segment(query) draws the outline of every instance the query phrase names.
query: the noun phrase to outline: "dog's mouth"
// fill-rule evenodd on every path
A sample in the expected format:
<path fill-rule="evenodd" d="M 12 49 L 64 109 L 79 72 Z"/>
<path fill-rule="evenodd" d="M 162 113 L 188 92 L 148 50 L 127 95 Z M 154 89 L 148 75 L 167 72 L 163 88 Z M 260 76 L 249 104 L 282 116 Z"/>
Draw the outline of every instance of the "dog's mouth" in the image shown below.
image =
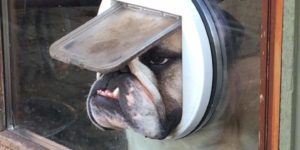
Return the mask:
<path fill-rule="evenodd" d="M 97 90 L 97 95 L 101 96 L 106 97 L 113 100 L 118 100 L 119 98 L 119 87 L 118 87 L 114 89 L 113 92 L 109 90 L 105 89 L 107 90 L 103 89 L 101 89 Z"/>
<path fill-rule="evenodd" d="M 110 101 L 118 101 L 121 99 L 119 98 L 127 97 L 124 94 L 128 96 L 130 93 L 139 91 L 139 92 L 143 91 L 144 94 L 150 99 L 152 99 L 151 92 L 148 90 L 146 85 L 143 85 L 143 82 L 141 82 L 133 75 L 129 73 L 113 73 L 114 75 L 111 74 L 107 75 L 104 76 L 103 79 L 98 80 L 98 82 L 104 83 L 106 82 L 103 80 L 107 80 L 105 85 L 99 87 L 94 90 L 93 95 L 94 96 L 100 96 Z M 140 99 L 146 97 L 139 97 Z M 105 78 L 107 76 L 109 79 Z"/>
<path fill-rule="evenodd" d="M 106 129 L 123 129 L 128 128 L 133 130 L 149 138 L 162 139 L 166 137 L 168 133 L 166 132 L 165 125 L 166 120 L 165 119 L 164 106 L 156 106 L 159 105 L 155 102 L 154 97 L 150 90 L 147 90 L 147 85 L 143 85 L 135 76 L 129 73 L 113 73 L 105 75 L 100 79 L 96 81 L 91 89 L 91 91 L 88 102 L 88 110 L 90 114 L 91 119 L 99 126 Z"/>

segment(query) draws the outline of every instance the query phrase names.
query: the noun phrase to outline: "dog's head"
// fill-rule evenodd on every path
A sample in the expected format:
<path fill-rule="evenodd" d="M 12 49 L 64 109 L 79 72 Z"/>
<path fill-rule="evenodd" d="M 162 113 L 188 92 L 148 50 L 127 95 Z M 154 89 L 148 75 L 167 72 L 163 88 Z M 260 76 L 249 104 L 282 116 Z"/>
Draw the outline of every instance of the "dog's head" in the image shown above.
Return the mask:
<path fill-rule="evenodd" d="M 140 56 L 136 58 L 121 68 L 117 71 L 102 75 L 99 79 L 97 79 L 92 87 L 88 98 L 87 105 L 88 113 L 94 124 L 101 128 L 108 129 L 131 129 L 147 137 L 157 139 L 164 139 L 177 125 L 180 122 L 182 110 L 181 104 L 182 100 L 182 73 L 181 50 L 181 31 L 177 31 L 161 43 Z"/>

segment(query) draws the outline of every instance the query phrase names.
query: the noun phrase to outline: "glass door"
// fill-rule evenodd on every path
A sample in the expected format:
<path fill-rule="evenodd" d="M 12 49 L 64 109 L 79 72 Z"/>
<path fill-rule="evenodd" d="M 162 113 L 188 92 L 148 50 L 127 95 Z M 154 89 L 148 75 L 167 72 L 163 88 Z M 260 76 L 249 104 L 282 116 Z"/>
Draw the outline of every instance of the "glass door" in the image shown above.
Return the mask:
<path fill-rule="evenodd" d="M 152 140 L 131 131 L 117 130 L 102 131 L 93 125 L 86 114 L 86 100 L 91 85 L 95 79 L 96 73 L 54 60 L 49 56 L 49 47 L 54 42 L 96 16 L 101 2 L 100 0 L 89 0 L 83 1 L 75 0 L 55 1 L 19 0 L 7 0 L 9 26 L 8 38 L 10 46 L 6 48 L 5 77 L 10 80 L 6 82 L 5 87 L 10 94 L 6 94 L 7 106 L 7 124 L 10 129 L 26 137 L 38 135 L 72 149 L 84 150 L 101 149 L 115 150 L 138 149 L 198 149 L 211 150 L 215 149 L 236 150 L 243 149 L 247 150 L 258 149 L 259 121 L 260 63 L 260 40 L 262 15 L 261 10 L 261 0 L 246 0 L 242 1 L 234 0 L 206 0 L 208 4 L 217 9 L 211 9 L 216 14 L 221 14 L 222 18 L 226 20 L 226 24 L 220 24 L 216 22 L 216 27 L 220 27 L 226 31 L 226 36 L 222 37 L 226 43 L 226 57 L 227 61 L 223 89 L 219 98 L 220 102 L 213 114 L 204 127 L 197 132 L 184 138 L 176 140 Z"/>

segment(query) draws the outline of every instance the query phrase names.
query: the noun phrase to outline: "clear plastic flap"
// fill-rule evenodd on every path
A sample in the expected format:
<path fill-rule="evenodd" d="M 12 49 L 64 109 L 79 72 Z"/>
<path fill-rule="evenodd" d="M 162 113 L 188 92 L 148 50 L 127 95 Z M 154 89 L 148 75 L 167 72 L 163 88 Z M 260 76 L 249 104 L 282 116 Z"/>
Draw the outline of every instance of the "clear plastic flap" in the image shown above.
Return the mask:
<path fill-rule="evenodd" d="M 79 66 L 86 69 L 93 71 L 104 73 L 117 70 L 120 67 L 138 55 L 146 51 L 181 26 L 181 21 L 180 17 L 162 12 L 139 7 L 123 3 L 120 3 L 113 7 L 102 14 L 94 18 L 75 30 L 54 43 L 50 48 L 50 55 L 54 58 L 64 62 Z"/>

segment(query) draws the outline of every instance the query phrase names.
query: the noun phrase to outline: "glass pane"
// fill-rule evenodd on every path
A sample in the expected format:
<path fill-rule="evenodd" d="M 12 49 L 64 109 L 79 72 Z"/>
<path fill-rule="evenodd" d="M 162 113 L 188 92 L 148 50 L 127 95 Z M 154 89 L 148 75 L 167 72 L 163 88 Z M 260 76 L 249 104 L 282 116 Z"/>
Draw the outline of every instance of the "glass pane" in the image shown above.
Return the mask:
<path fill-rule="evenodd" d="M 178 140 L 172 140 L 163 142 L 146 139 L 135 133 L 126 131 L 127 135 L 128 144 L 131 149 L 137 149 L 150 150 L 154 149 L 167 150 L 176 150 L 187 149 L 196 150 L 200 149 L 207 150 L 249 150 L 258 149 L 259 119 L 259 97 L 260 87 L 259 83 L 260 75 L 260 39 L 261 17 L 261 0 L 242 0 L 244 1 L 234 0 L 207 0 L 211 5 L 217 17 L 216 23 L 219 28 L 224 30 L 227 53 L 227 76 L 225 82 L 224 90 L 219 100 L 220 101 L 212 117 L 204 127 L 194 134 Z"/>
<path fill-rule="evenodd" d="M 223 73 L 225 73 L 221 96 L 212 117 L 203 128 L 197 132 L 182 139 L 162 141 L 149 139 L 130 131 L 126 132 L 113 130 L 107 131 L 101 131 L 91 123 L 86 114 L 86 101 L 91 85 L 95 79 L 95 73 L 56 61 L 49 56 L 49 46 L 54 42 L 97 15 L 98 6 L 100 2 L 96 0 L 82 1 L 77 0 L 55 1 L 17 1 L 10 1 L 11 42 L 13 85 L 13 105 L 14 123 L 17 128 L 27 129 L 73 149 L 162 149 L 167 150 L 172 149 L 197 149 L 212 150 L 216 149 L 235 150 L 243 149 L 247 150 L 258 149 L 259 101 L 260 42 L 261 12 L 261 0 L 206 0 L 212 8 L 217 29 L 223 28 L 225 37 L 219 34 L 224 43 L 227 62 Z M 225 20 L 226 24 L 221 23 L 215 20 Z M 164 62 L 165 59 L 157 59 Z"/>
<path fill-rule="evenodd" d="M 95 73 L 56 61 L 50 58 L 49 51 L 49 46 L 55 41 L 97 15 L 98 8 L 100 3 L 99 0 L 79 1 L 74 0 L 72 1 L 16 1 L 16 4 L 9 0 L 11 7 L 10 11 L 11 21 L 11 41 L 13 56 L 12 56 L 15 69 L 13 73 L 15 79 L 14 100 L 14 120 L 17 128 L 25 128 L 73 149 L 82 149 L 82 150 L 103 148 L 104 149 L 113 149 L 117 150 L 125 148 L 127 144 L 123 131 L 113 131 L 103 132 L 93 126 L 86 115 L 85 102 L 88 90 L 95 77 Z"/>

